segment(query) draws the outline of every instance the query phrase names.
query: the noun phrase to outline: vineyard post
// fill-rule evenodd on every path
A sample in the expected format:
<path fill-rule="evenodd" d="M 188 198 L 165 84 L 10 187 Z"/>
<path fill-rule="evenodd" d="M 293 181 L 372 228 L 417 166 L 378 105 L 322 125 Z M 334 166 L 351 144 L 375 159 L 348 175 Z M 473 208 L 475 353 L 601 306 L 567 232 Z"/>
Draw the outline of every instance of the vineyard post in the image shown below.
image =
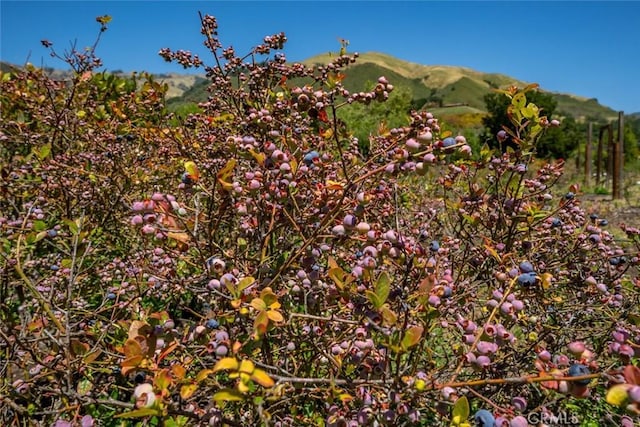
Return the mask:
<path fill-rule="evenodd" d="M 585 149 L 585 162 L 584 166 L 585 180 L 585 186 L 588 186 L 590 182 L 591 170 L 592 155 L 591 151 L 592 147 L 592 140 L 593 124 L 594 123 L 590 122 L 588 127 L 588 131 L 586 144 Z"/>
<path fill-rule="evenodd" d="M 621 186 L 623 178 L 624 160 L 624 112 L 620 111 L 618 114 L 618 135 L 613 154 L 614 158 L 613 183 L 613 200 L 622 198 L 621 190 Z"/>

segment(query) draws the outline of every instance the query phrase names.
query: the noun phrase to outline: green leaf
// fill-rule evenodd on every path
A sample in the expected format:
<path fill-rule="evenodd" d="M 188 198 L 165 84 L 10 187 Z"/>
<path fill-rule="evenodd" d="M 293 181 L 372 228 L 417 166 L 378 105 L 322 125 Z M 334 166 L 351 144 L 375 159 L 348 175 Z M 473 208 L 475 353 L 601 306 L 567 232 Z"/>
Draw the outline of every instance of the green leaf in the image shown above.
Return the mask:
<path fill-rule="evenodd" d="M 380 306 L 386 302 L 390 292 L 390 280 L 389 276 L 386 272 L 382 272 L 378 277 L 376 284 L 375 292 L 377 296 L 380 303 Z"/>
<path fill-rule="evenodd" d="M 44 221 L 40 220 L 36 220 L 33 224 L 33 229 L 36 231 L 42 231 L 46 229 L 47 227 L 46 223 Z"/>
<path fill-rule="evenodd" d="M 224 389 L 214 394 L 213 401 L 242 401 L 246 398 L 242 393 L 234 389 Z"/>
<path fill-rule="evenodd" d="M 114 418 L 140 418 L 150 416 L 159 416 L 163 413 L 159 409 L 151 408 L 141 408 L 135 410 L 116 415 L 115 414 Z"/>
<path fill-rule="evenodd" d="M 379 309 L 382 305 L 377 294 L 369 290 L 365 292 L 370 302 L 371 302 L 375 309 Z"/>
<path fill-rule="evenodd" d="M 453 408 L 452 417 L 452 425 L 459 425 L 468 419 L 470 411 L 469 404 L 466 396 L 461 396 L 455 403 Z"/>
<path fill-rule="evenodd" d="M 511 103 L 516 109 L 521 110 L 525 107 L 527 99 L 526 100 L 526 96 L 524 93 L 520 92 L 515 95 L 512 100 Z"/>
<path fill-rule="evenodd" d="M 424 329 L 421 325 L 417 325 L 408 329 L 405 334 L 402 340 L 401 345 L 404 350 L 408 350 L 411 347 L 417 344 L 420 340 L 422 336 Z"/>

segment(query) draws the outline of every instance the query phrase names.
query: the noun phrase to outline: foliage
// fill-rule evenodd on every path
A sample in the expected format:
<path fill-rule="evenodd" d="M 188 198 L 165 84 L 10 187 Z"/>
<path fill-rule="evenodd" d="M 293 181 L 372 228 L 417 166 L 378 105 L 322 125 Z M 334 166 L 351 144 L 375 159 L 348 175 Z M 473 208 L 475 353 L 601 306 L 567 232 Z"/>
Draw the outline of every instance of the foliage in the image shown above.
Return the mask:
<path fill-rule="evenodd" d="M 61 55 L 74 71 L 70 81 L 53 81 L 36 68 L 1 75 L 0 252 L 0 335 L 3 351 L 0 417 L 5 424 L 90 425 L 130 419 L 153 425 L 469 425 L 490 420 L 519 423 L 525 417 L 595 405 L 601 421 L 623 422 L 623 413 L 639 414 L 638 371 L 640 284 L 637 274 L 640 230 L 624 225 L 627 241 L 617 241 L 602 218 L 585 215 L 576 192 L 557 194 L 552 190 L 562 174 L 563 161 L 537 164 L 534 157 L 543 134 L 557 126 L 533 102 L 535 87 L 503 91 L 508 114 L 498 138 L 512 141 L 518 150 L 501 153 L 484 146 L 473 156 L 464 134 L 452 136 L 429 111 L 412 110 L 395 125 L 372 122 L 367 132 L 353 111 L 375 111 L 387 101 L 407 105 L 409 97 L 383 76 L 359 93 L 343 87 L 344 69 L 358 58 L 343 51 L 327 64 L 311 67 L 285 60 L 285 34 L 270 35 L 243 57 L 220 43 L 216 18 L 201 16 L 201 31 L 215 63 L 208 66 L 189 51 L 162 49 L 160 55 L 185 67 L 203 67 L 211 83 L 209 100 L 181 118 L 166 111 L 165 87 L 149 76 L 133 87 L 128 80 L 96 72 L 100 64 L 93 48 Z M 353 134 L 365 131 L 371 143 L 366 154 Z M 100 35 L 107 29 L 108 17 L 99 17 Z"/>
<path fill-rule="evenodd" d="M 536 154 L 543 158 L 568 158 L 578 146 L 579 142 L 585 140 L 586 130 L 585 126 L 580 126 L 571 116 L 564 118 L 562 129 L 551 129 L 539 139 L 536 145 Z M 495 136 L 503 127 L 510 120 L 507 109 L 510 103 L 510 98 L 500 91 L 496 91 L 485 96 L 486 108 L 489 114 L 482 120 L 486 130 L 482 139 L 496 146 Z M 528 101 L 538 106 L 549 121 L 553 119 L 557 104 L 552 95 L 548 93 L 539 91 L 528 92 Z M 499 143 L 503 150 L 507 147 L 516 148 L 512 141 L 506 140 Z"/>

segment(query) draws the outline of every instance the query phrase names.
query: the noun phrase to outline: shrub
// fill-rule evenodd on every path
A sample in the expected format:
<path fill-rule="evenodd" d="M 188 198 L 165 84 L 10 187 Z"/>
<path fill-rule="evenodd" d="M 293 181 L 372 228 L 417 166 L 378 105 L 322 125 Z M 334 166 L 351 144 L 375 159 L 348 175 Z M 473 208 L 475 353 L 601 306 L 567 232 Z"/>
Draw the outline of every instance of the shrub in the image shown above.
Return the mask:
<path fill-rule="evenodd" d="M 201 31 L 216 63 L 209 67 L 189 51 L 160 50 L 163 57 L 187 67 L 203 67 L 211 83 L 209 100 L 182 119 L 164 109 L 163 87 L 150 78 L 136 90 L 94 72 L 99 60 L 76 52 L 65 59 L 76 71 L 68 84 L 54 83 L 35 68 L 2 76 L 2 139 L 9 142 L 2 150 L 3 197 L 0 222 L 3 270 L 2 337 L 7 358 L 2 393 L 7 403 L 1 417 L 15 423 L 27 416 L 42 423 L 81 422 L 85 425 L 112 417 L 159 420 L 176 425 L 459 425 L 498 419 L 516 425 L 532 414 L 555 413 L 577 407 L 584 398 L 605 409 L 607 418 L 622 421 L 623 410 L 637 412 L 639 330 L 637 323 L 639 230 L 625 226 L 629 241 L 623 248 L 599 217 L 585 215 L 576 192 L 556 195 L 552 188 L 562 174 L 563 162 L 548 163 L 531 172 L 538 138 L 551 125 L 526 98 L 533 87 L 506 90 L 511 121 L 495 138 L 510 141 L 518 150 L 500 153 L 484 148 L 472 158 L 465 138 L 441 130 L 439 121 L 426 111 L 411 111 L 405 127 L 373 129 L 366 157 L 337 112 L 347 104 L 385 102 L 394 86 L 382 75 L 370 92 L 350 93 L 340 84 L 344 70 L 358 58 L 342 52 L 325 65 L 312 67 L 286 61 L 284 33 L 268 36 L 245 57 L 220 44 L 216 18 L 203 15 Z M 102 33 L 109 19 L 100 17 Z"/>

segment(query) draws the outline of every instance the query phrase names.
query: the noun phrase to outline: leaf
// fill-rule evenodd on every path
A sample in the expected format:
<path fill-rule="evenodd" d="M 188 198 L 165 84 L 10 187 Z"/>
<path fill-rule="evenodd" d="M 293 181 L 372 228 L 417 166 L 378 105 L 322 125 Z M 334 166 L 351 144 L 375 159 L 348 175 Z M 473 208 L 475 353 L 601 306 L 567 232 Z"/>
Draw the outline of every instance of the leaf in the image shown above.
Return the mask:
<path fill-rule="evenodd" d="M 126 358 L 130 358 L 138 356 L 142 356 L 144 354 L 141 346 L 139 342 L 134 339 L 130 338 L 124 343 L 123 350 Z"/>
<path fill-rule="evenodd" d="M 607 391 L 606 398 L 607 403 L 615 406 L 622 407 L 626 405 L 629 399 L 628 390 L 633 386 L 630 384 L 625 384 L 617 384 L 612 387 Z"/>
<path fill-rule="evenodd" d="M 188 161 L 184 163 L 184 168 L 190 179 L 194 181 L 198 181 L 200 177 L 199 171 L 197 165 L 192 161 Z"/>
<path fill-rule="evenodd" d="M 90 348 L 89 344 L 85 343 L 82 342 L 77 339 L 72 339 L 70 342 L 71 350 L 73 355 L 76 356 L 84 355 L 88 352 Z"/>
<path fill-rule="evenodd" d="M 251 148 L 247 151 L 250 153 L 260 166 L 264 166 L 265 159 L 266 157 L 264 153 L 262 153 L 258 152 Z"/>
<path fill-rule="evenodd" d="M 251 285 L 256 281 L 253 277 L 245 277 L 239 281 L 236 288 L 238 293 L 239 293 Z"/>
<path fill-rule="evenodd" d="M 184 232 L 168 232 L 167 235 L 168 238 L 178 241 L 182 243 L 188 243 L 190 240 L 190 236 L 188 233 Z"/>
<path fill-rule="evenodd" d="M 374 307 L 375 309 L 379 309 L 382 305 L 376 293 L 373 292 L 369 290 L 368 289 L 365 293 L 367 297 Z"/>
<path fill-rule="evenodd" d="M 198 384 L 193 383 L 195 384 L 188 384 L 181 386 L 180 393 L 180 395 L 183 400 L 187 400 L 188 399 L 196 392 L 198 388 Z"/>
<path fill-rule="evenodd" d="M 102 350 L 98 349 L 86 354 L 83 359 L 85 364 L 90 364 L 94 362 L 99 356 L 102 352 Z"/>
<path fill-rule="evenodd" d="M 397 320 L 397 315 L 389 308 L 388 304 L 386 304 L 381 307 L 380 312 L 384 321 L 387 325 L 392 326 L 396 324 Z"/>
<path fill-rule="evenodd" d="M 127 358 L 120 363 L 121 367 L 122 374 L 125 375 L 132 370 L 138 367 L 142 362 L 144 358 L 144 356 L 140 355 L 138 356 L 134 356 Z"/>
<path fill-rule="evenodd" d="M 157 389 L 161 390 L 165 390 L 169 388 L 169 387 L 173 381 L 172 380 L 171 375 L 168 369 L 163 369 L 156 373 L 154 380 L 154 383 Z"/>
<path fill-rule="evenodd" d="M 161 352 L 157 359 L 158 364 L 159 363 L 178 347 L 179 343 L 176 341 L 174 341 L 167 347 Z"/>
<path fill-rule="evenodd" d="M 269 323 L 269 319 L 268 315 L 266 311 L 261 311 L 256 318 L 254 322 L 254 328 L 257 334 L 259 335 L 263 335 L 266 331 Z"/>
<path fill-rule="evenodd" d="M 239 367 L 238 370 L 240 373 L 251 374 L 255 370 L 255 366 L 253 362 L 249 360 L 246 359 L 241 362 Z"/>
<path fill-rule="evenodd" d="M 264 387 L 269 388 L 275 385 L 275 383 L 273 379 L 264 371 L 256 368 L 253 372 L 251 376 L 251 379 Z"/>
<path fill-rule="evenodd" d="M 234 370 L 234 371 L 238 370 L 239 364 L 236 358 L 231 357 L 227 357 L 222 359 L 217 362 L 213 369 L 213 373 L 223 370 Z"/>
<path fill-rule="evenodd" d="M 623 375 L 628 383 L 634 385 L 640 385 L 640 368 L 637 367 L 633 365 L 628 365 L 624 368 L 623 373 Z"/>
<path fill-rule="evenodd" d="M 181 380 L 185 377 L 186 373 L 186 369 L 181 365 L 177 364 L 171 367 L 171 371 L 174 376 L 177 380 Z"/>
<path fill-rule="evenodd" d="M 114 418 L 140 418 L 150 416 L 159 416 L 162 414 L 161 410 L 153 408 L 141 408 L 135 410 L 116 415 L 115 414 Z"/>
<path fill-rule="evenodd" d="M 422 336 L 424 329 L 421 325 L 417 325 L 408 329 L 405 334 L 402 340 L 401 345 L 404 350 L 406 350 L 415 345 L 419 342 Z"/>
<path fill-rule="evenodd" d="M 333 281 L 338 288 L 338 289 L 342 290 L 344 287 L 344 277 L 345 273 L 343 269 L 339 267 L 334 267 L 329 270 L 328 273 L 329 278 Z"/>
<path fill-rule="evenodd" d="M 382 272 L 378 277 L 376 283 L 375 291 L 381 306 L 386 301 L 389 295 L 390 291 L 390 280 L 389 276 L 386 272 Z"/>
<path fill-rule="evenodd" d="M 104 15 L 96 17 L 96 21 L 101 24 L 104 25 L 109 24 L 107 23 L 111 22 L 112 18 L 110 15 Z"/>
<path fill-rule="evenodd" d="M 274 322 L 279 323 L 284 321 L 284 317 L 283 316 L 279 311 L 273 310 L 268 310 L 267 313 L 268 318 Z"/>
<path fill-rule="evenodd" d="M 518 109 L 522 109 L 526 104 L 526 100 L 527 102 L 526 96 L 524 93 L 520 92 L 515 95 L 512 100 L 511 103 L 514 107 Z"/>
<path fill-rule="evenodd" d="M 243 401 L 245 398 L 243 394 L 234 389 L 224 389 L 216 393 L 215 393 L 212 399 L 217 402 L 222 401 Z"/>
<path fill-rule="evenodd" d="M 211 369 L 203 369 L 197 374 L 196 378 L 196 382 L 198 382 L 198 383 L 206 379 L 210 374 L 214 373 L 215 372 Z"/>
<path fill-rule="evenodd" d="M 469 416 L 470 410 L 468 401 L 466 396 L 462 396 L 455 402 L 452 413 L 452 422 L 454 425 L 458 425 L 467 420 Z"/>
<path fill-rule="evenodd" d="M 259 311 L 263 311 L 267 309 L 268 307 L 266 303 L 260 298 L 255 298 L 251 301 L 250 305 L 255 309 Z"/>
<path fill-rule="evenodd" d="M 231 158 L 219 172 L 216 175 L 218 181 L 222 186 L 224 190 L 228 191 L 232 189 L 232 185 L 231 180 L 233 170 L 236 164 L 236 160 Z"/>

